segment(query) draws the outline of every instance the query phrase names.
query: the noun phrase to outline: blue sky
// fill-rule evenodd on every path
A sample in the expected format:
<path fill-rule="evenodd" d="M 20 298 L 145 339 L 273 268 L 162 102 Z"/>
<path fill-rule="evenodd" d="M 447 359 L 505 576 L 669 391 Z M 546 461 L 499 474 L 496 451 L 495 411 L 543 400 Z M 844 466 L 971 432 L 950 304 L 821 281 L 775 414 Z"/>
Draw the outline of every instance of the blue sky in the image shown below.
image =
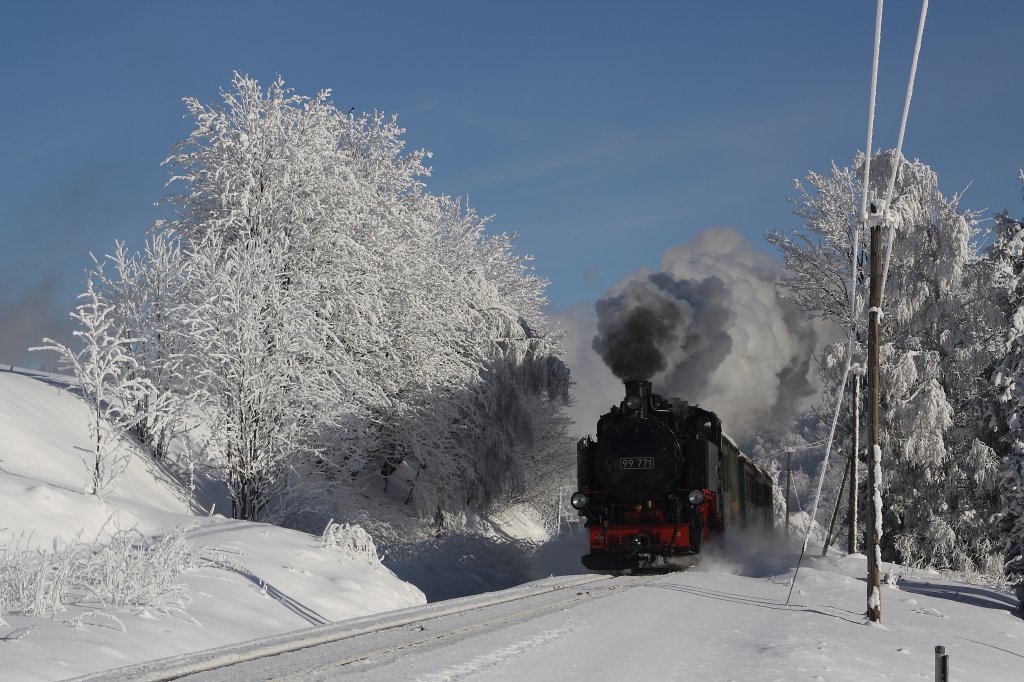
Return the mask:
<path fill-rule="evenodd" d="M 0 362 L 39 364 L 18 350 L 44 334 L 67 334 L 64 321 L 92 252 L 107 252 L 116 238 L 136 247 L 155 218 L 167 175 L 160 162 L 189 129 L 180 99 L 190 95 L 211 102 L 236 69 L 268 82 L 277 73 L 302 94 L 330 87 L 337 107 L 397 113 L 411 145 L 433 151 L 431 192 L 466 196 L 481 213 L 495 215 L 494 230 L 519 232 L 518 246 L 551 282 L 549 295 L 556 310 L 594 301 L 624 275 L 643 265 L 656 266 L 665 249 L 712 225 L 733 225 L 756 241 L 769 228 L 795 226 L 788 203 L 793 179 L 835 161 L 845 165 L 864 144 L 875 2 L 834 2 L 62 2 L 6 0 L 0 7 L 0 61 L 4 66 L 4 102 L 0 113 Z M 1024 215 L 1018 169 L 1024 165 L 1022 62 L 1019 42 L 1024 2 L 936 2 L 930 10 L 905 152 L 933 166 L 947 195 L 971 185 L 963 205 Z M 876 146 L 894 146 L 920 4 L 909 0 L 889 0 L 884 23 Z"/>

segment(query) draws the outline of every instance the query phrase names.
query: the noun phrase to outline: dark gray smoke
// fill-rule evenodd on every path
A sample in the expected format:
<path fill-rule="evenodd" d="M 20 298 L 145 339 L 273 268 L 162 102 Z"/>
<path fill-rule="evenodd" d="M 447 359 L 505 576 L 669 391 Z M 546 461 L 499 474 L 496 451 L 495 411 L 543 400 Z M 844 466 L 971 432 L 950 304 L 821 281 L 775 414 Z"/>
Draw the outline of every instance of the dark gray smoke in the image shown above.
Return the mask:
<path fill-rule="evenodd" d="M 677 305 L 676 301 L 668 299 L 652 282 L 635 281 L 629 283 L 620 294 L 603 299 L 596 303 L 598 318 L 598 336 L 594 337 L 593 346 L 614 374 L 621 380 L 638 379 L 649 379 L 667 366 L 663 350 L 677 342 L 676 334 L 686 310 Z"/>
<path fill-rule="evenodd" d="M 688 400 L 717 412 L 732 435 L 744 436 L 770 421 L 792 418 L 798 403 L 815 393 L 811 378 L 811 356 L 816 340 L 815 332 L 801 313 L 778 297 L 775 286 L 775 263 L 733 228 L 712 228 L 698 235 L 692 243 L 675 247 L 666 252 L 659 273 L 635 275 L 596 303 L 597 331 L 592 347 L 619 379 L 651 379 L 657 393 Z"/>
<path fill-rule="evenodd" d="M 666 273 L 661 272 L 627 283 L 621 293 L 599 300 L 596 304 L 598 333 L 593 342 L 594 348 L 617 377 L 622 380 L 639 379 L 649 380 L 656 374 L 669 368 L 668 381 L 677 375 L 692 376 L 694 380 L 706 379 L 728 354 L 732 341 L 724 330 L 730 314 L 723 304 L 727 293 L 723 283 L 718 277 L 709 277 L 702 281 L 676 280 Z"/>

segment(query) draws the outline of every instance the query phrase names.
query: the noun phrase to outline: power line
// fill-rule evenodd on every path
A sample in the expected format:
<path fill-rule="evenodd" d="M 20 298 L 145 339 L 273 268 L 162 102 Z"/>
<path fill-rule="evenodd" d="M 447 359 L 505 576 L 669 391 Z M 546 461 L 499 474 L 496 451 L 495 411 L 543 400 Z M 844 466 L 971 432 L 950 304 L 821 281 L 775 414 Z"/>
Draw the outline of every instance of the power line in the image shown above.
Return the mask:
<path fill-rule="evenodd" d="M 849 332 L 845 368 L 835 404 L 835 409 L 810 520 L 812 524 L 816 515 L 843 397 L 851 368 L 855 339 L 857 308 L 857 255 L 859 243 L 859 228 L 853 231 L 853 258 L 851 268 L 851 328 Z M 902 149 L 913 91 L 929 0 L 923 0 L 913 58 L 904 105 L 894 162 L 881 212 L 881 223 L 888 219 L 892 194 L 902 154 Z M 862 223 L 866 226 L 869 220 L 867 209 L 867 198 L 870 176 L 870 169 L 881 34 L 884 0 L 877 0 L 871 84 L 869 102 L 869 115 L 861 212 Z M 799 559 L 791 583 L 785 605 L 789 604 L 809 538 L 805 535 Z M 881 284 L 884 289 L 895 231 L 890 222 L 889 238 Z M 872 561 L 874 554 L 869 546 L 869 577 L 877 587 L 877 566 Z M 881 312 L 881 296 L 876 304 L 873 300 L 871 311 L 873 325 L 877 327 Z M 873 608 L 869 596 L 869 614 L 874 621 L 881 617 L 877 604 Z M 878 485 L 873 466 L 869 471 L 874 486 Z M 872 453 L 877 452 L 878 443 L 872 442 Z M 877 381 L 873 393 L 877 395 Z"/>

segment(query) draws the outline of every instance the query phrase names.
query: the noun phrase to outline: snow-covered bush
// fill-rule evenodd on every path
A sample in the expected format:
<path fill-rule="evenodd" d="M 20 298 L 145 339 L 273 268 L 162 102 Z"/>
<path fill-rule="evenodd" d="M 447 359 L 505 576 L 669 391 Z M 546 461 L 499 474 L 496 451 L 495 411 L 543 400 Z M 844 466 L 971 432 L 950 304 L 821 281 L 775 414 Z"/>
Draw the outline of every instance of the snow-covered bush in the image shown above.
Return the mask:
<path fill-rule="evenodd" d="M 18 542 L 3 547 L 0 557 L 0 604 L 6 612 L 37 616 L 50 616 L 63 609 L 65 604 L 74 602 L 70 596 L 72 576 L 77 563 L 81 532 L 67 545 L 61 545 L 59 540 L 55 539 L 52 553 L 38 550 L 21 550 Z"/>
<path fill-rule="evenodd" d="M 92 553 L 80 567 L 74 580 L 89 592 L 84 595 L 84 602 L 93 598 L 108 606 L 143 606 L 161 612 L 181 611 L 189 600 L 184 586 L 176 581 L 180 573 L 196 566 L 193 545 L 186 534 L 196 526 L 179 526 L 157 538 L 148 538 L 136 529 L 118 531 L 104 544 L 81 549 Z"/>
<path fill-rule="evenodd" d="M 103 609 L 125 606 L 143 607 L 165 613 L 182 612 L 189 599 L 184 587 L 176 581 L 181 572 L 195 566 L 195 555 L 186 535 L 191 526 L 180 526 L 158 538 L 147 538 L 135 529 L 116 531 L 106 543 L 82 542 L 80 532 L 68 545 L 54 539 L 53 551 L 22 549 L 17 542 L 0 549 L 0 606 L 7 613 L 45 617 L 50 617 L 71 605 L 99 607 Z"/>
<path fill-rule="evenodd" d="M 364 560 L 374 565 L 379 565 L 381 561 L 372 538 L 369 533 L 360 526 L 346 523 L 339 524 L 332 521 L 325 527 L 321 537 L 320 548 L 328 547 L 335 548 L 354 558 Z"/>

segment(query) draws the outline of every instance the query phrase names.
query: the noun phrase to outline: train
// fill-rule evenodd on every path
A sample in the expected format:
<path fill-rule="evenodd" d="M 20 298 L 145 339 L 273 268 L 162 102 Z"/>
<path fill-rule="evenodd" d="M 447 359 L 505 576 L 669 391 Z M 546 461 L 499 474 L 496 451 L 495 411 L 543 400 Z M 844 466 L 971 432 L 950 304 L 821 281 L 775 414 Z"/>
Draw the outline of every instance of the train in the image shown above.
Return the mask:
<path fill-rule="evenodd" d="M 704 543 L 724 534 L 729 528 L 768 532 L 774 527 L 773 496 L 774 481 L 770 475 L 751 461 L 722 430 L 722 422 L 715 413 L 680 400 L 668 399 L 653 393 L 650 380 L 625 381 L 625 398 L 597 421 L 596 440 L 587 435 L 577 444 L 577 491 L 570 498 L 571 505 L 584 518 L 589 537 L 589 553 L 582 557 L 583 566 L 592 571 L 616 573 L 683 570 L 697 564 Z"/>

